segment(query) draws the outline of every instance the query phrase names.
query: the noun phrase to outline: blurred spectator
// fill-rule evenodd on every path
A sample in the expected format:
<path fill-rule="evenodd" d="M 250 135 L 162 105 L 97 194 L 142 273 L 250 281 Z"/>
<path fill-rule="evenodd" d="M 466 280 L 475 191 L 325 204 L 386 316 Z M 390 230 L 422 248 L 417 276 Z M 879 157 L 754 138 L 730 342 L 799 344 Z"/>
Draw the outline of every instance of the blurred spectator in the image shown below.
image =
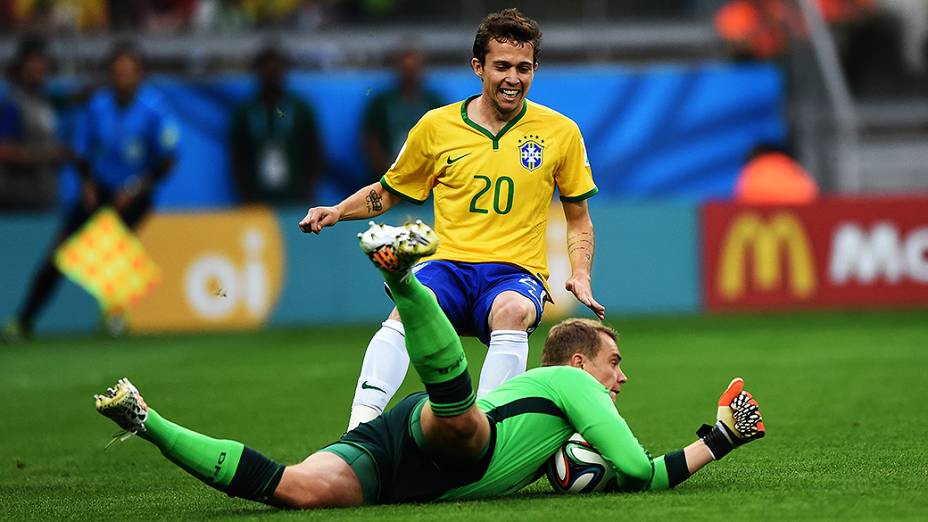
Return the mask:
<path fill-rule="evenodd" d="M 852 28 L 847 35 L 847 44 L 843 54 L 843 63 L 852 87 L 857 91 L 864 91 L 874 87 L 886 91 L 897 92 L 900 81 L 925 74 L 928 37 L 928 0 L 876 0 L 874 16 Z"/>
<path fill-rule="evenodd" d="M 719 36 L 726 41 L 735 57 L 745 59 L 770 59 L 779 57 L 786 51 L 791 39 L 805 39 L 808 34 L 808 29 L 796 0 L 728 0 L 716 13 L 714 23 Z M 854 24 L 872 14 L 875 0 L 817 0 L 815 4 L 824 21 L 833 27 L 840 27 Z"/>
<path fill-rule="evenodd" d="M 146 0 L 107 0 L 108 15 L 111 29 L 115 31 L 123 31 L 136 30 L 142 27 Z"/>
<path fill-rule="evenodd" d="M 198 0 L 190 8 L 190 24 L 197 32 L 218 33 L 227 33 L 240 32 L 256 26 L 265 28 L 272 27 L 287 27 L 298 30 L 314 30 L 324 25 L 331 17 L 332 2 L 317 0 Z"/>
<path fill-rule="evenodd" d="M 257 95 L 237 108 L 233 114 L 230 142 L 230 161 L 240 200 L 244 203 L 261 202 L 275 204 L 299 203 L 304 204 L 312 201 L 315 185 L 322 173 L 323 163 L 318 132 L 313 111 L 307 103 L 287 91 L 285 85 L 289 61 L 277 47 L 267 46 L 254 59 L 254 71 L 259 83 Z"/>
<path fill-rule="evenodd" d="M 443 105 L 442 101 L 436 93 L 425 88 L 422 81 L 425 65 L 425 57 L 419 49 L 406 45 L 394 58 L 396 80 L 394 86 L 373 96 L 364 111 L 362 144 L 371 172 L 371 179 L 375 180 L 380 178 L 397 156 L 406 139 L 408 132 L 427 111 Z"/>
<path fill-rule="evenodd" d="M 735 190 L 735 199 L 738 203 L 751 204 L 808 204 L 815 200 L 819 193 L 818 186 L 809 173 L 780 147 L 766 144 L 761 144 L 753 150 L 747 163 L 739 174 Z"/>
<path fill-rule="evenodd" d="M 144 23 L 144 30 L 151 32 L 176 32 L 188 28 L 198 0 L 149 0 L 146 4 Z"/>
<path fill-rule="evenodd" d="M 104 29 L 108 26 L 107 5 L 107 0 L 16 0 L 11 3 L 10 16 L 12 24 L 19 29 L 49 31 L 69 30 L 88 31 Z"/>
<path fill-rule="evenodd" d="M 192 26 L 196 31 L 208 33 L 231 33 L 243 31 L 252 25 L 249 15 L 244 9 L 242 0 L 200 0 L 196 6 L 192 18 Z"/>
<path fill-rule="evenodd" d="M 20 42 L 7 72 L 8 88 L 6 99 L 0 101 L 0 211 L 39 210 L 52 208 L 57 202 L 57 166 L 72 157 L 71 151 L 60 143 L 56 135 L 56 116 L 51 104 L 43 94 L 50 63 L 45 41 L 39 37 L 26 36 Z"/>
<path fill-rule="evenodd" d="M 144 83 L 143 61 L 138 49 L 127 43 L 116 44 L 108 60 L 109 86 L 94 95 L 88 105 L 85 124 L 78 130 L 76 142 L 81 180 L 81 197 L 68 214 L 44 263 L 32 284 L 18 316 L 8 323 L 4 332 L 6 338 L 24 337 L 31 334 L 36 316 L 45 305 L 60 280 L 60 274 L 53 262 L 54 252 L 61 243 L 81 226 L 101 206 L 112 206 L 130 228 L 135 228 L 151 209 L 153 191 L 175 165 L 179 129 L 158 92 Z"/>
<path fill-rule="evenodd" d="M 289 20 L 300 6 L 303 0 L 242 0 L 242 4 L 244 8 L 256 25 L 260 27 L 268 27 L 278 25 Z"/>
<path fill-rule="evenodd" d="M 892 18 L 896 23 L 899 29 L 899 33 L 902 61 L 907 71 L 912 75 L 924 74 L 926 70 L 926 54 L 928 54 L 928 0 L 877 0 L 878 11 Z"/>

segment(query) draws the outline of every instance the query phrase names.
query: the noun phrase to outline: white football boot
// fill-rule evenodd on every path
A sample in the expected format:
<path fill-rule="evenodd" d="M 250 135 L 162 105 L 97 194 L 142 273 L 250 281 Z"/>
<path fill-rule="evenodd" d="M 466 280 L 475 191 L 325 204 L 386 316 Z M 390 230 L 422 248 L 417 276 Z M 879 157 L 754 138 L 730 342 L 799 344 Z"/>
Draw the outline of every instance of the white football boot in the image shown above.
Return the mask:
<path fill-rule="evenodd" d="M 94 395 L 95 405 L 98 412 L 111 419 L 125 431 L 117 433 L 107 447 L 117 440 L 123 441 L 135 434 L 146 431 L 145 425 L 148 415 L 148 407 L 138 390 L 126 377 L 118 380 L 114 387 L 108 388 L 104 394 Z"/>
<path fill-rule="evenodd" d="M 438 244 L 438 238 L 434 231 L 420 220 L 397 227 L 370 222 L 368 230 L 358 235 L 360 246 L 363 252 L 369 257 L 376 267 L 384 271 L 396 274 L 406 274 L 421 258 L 432 254 L 436 251 Z"/>

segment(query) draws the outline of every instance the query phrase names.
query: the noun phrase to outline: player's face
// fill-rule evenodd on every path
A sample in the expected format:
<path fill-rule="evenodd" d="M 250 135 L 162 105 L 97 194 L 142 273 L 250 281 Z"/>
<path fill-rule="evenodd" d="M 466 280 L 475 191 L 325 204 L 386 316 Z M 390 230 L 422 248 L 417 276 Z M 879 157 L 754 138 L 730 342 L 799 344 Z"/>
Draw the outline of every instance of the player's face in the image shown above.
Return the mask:
<path fill-rule="evenodd" d="M 111 80 L 115 89 L 121 93 L 130 93 L 134 91 L 142 81 L 143 72 L 141 63 L 133 56 L 126 54 L 121 54 L 115 58 L 110 67 Z"/>
<path fill-rule="evenodd" d="M 472 62 L 473 70 L 482 81 L 482 94 L 500 116 L 510 117 L 522 108 L 523 101 L 533 80 L 537 65 L 533 59 L 533 44 L 502 42 L 491 39 L 488 46 L 488 51 L 482 64 L 475 57 Z"/>
<path fill-rule="evenodd" d="M 266 89 L 277 90 L 282 89 L 286 73 L 286 66 L 283 61 L 275 58 L 271 58 L 264 61 L 260 66 L 258 71 L 262 84 Z"/>
<path fill-rule="evenodd" d="M 48 72 L 49 64 L 48 58 L 43 54 L 36 53 L 29 56 L 24 60 L 20 69 L 20 78 L 23 84 L 27 89 L 34 90 L 40 89 L 44 83 Z"/>
<path fill-rule="evenodd" d="M 585 360 L 582 368 L 592 375 L 610 391 L 610 396 L 614 401 L 620 392 L 622 386 L 628 379 L 620 367 L 621 359 L 621 355 L 618 350 L 616 342 L 610 337 L 604 333 L 600 333 L 600 349 L 595 358 Z"/>

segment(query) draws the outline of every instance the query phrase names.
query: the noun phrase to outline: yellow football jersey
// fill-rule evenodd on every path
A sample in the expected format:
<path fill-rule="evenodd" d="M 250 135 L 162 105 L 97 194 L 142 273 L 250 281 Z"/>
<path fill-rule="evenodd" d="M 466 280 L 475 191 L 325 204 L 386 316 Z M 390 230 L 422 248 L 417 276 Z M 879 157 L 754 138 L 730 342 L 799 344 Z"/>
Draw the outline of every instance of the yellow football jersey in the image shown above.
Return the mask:
<path fill-rule="evenodd" d="M 395 162 L 380 181 L 386 190 L 408 201 L 421 204 L 434 192 L 435 229 L 440 241 L 437 252 L 430 258 L 466 262 L 493 262 L 514 264 L 547 281 L 546 236 L 548 211 L 556 187 L 562 201 L 581 201 L 597 193 L 579 128 L 572 120 L 547 107 L 526 100 L 520 113 L 495 135 L 468 119 L 466 106 L 475 96 L 464 101 L 435 109 L 425 114 L 411 130 Z"/>

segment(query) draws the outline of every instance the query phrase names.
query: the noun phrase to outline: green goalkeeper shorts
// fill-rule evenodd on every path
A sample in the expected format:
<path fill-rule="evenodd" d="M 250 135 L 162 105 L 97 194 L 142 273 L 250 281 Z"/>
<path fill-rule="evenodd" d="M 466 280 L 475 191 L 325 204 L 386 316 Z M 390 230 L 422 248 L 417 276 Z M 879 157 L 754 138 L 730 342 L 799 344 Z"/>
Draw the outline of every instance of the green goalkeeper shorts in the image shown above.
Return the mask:
<path fill-rule="evenodd" d="M 323 449 L 339 456 L 353 468 L 360 482 L 365 503 L 384 504 L 406 502 L 424 502 L 437 499 L 450 490 L 478 480 L 485 474 L 494 453 L 496 429 L 494 423 L 490 423 L 491 433 L 488 449 L 479 459 L 463 465 L 459 463 L 453 465 L 438 462 L 415 441 L 422 439 L 419 415 L 428 397 L 423 391 L 406 397 L 395 406 L 373 421 L 362 424 L 342 437 L 340 441 Z"/>

